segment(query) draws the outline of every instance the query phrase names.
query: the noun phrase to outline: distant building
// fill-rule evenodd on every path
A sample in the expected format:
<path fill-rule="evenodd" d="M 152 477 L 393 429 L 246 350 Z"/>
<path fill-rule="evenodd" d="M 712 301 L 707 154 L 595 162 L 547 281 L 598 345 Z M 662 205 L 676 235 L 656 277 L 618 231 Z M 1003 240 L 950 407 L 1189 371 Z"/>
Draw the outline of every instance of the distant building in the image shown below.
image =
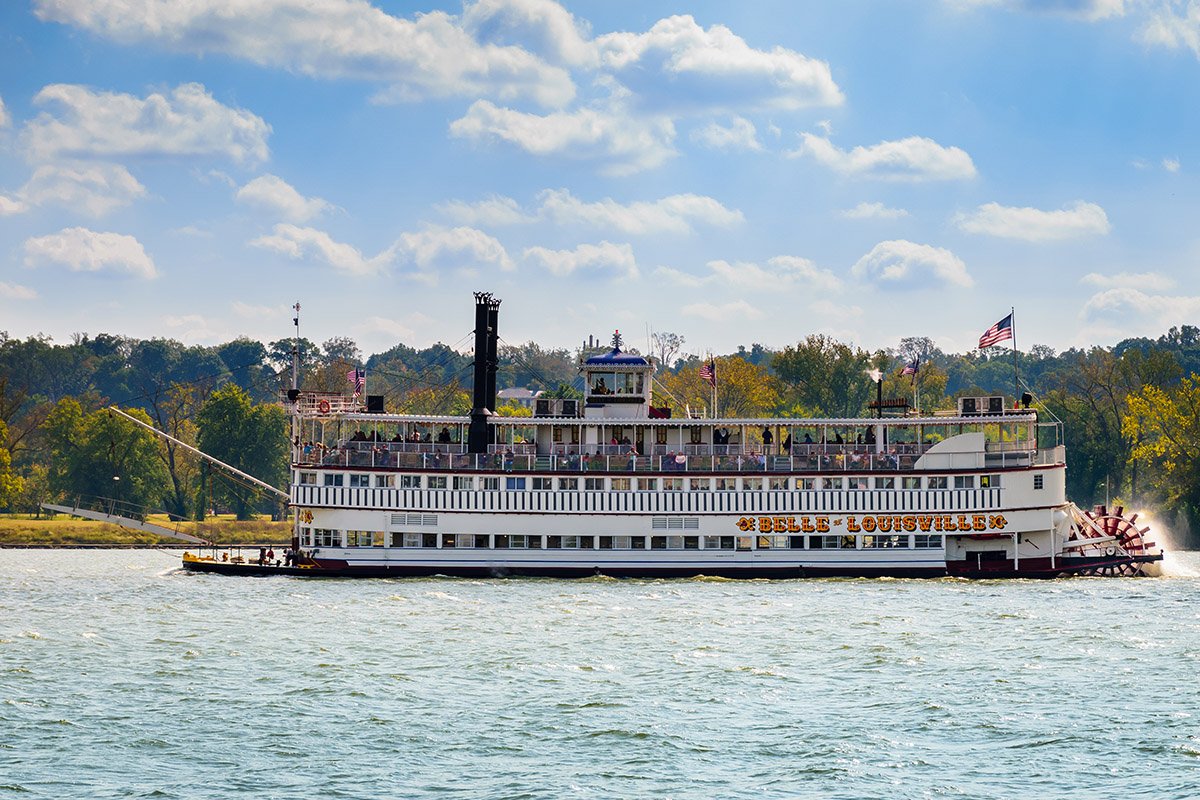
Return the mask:
<path fill-rule="evenodd" d="M 497 405 L 505 403 L 520 405 L 529 408 L 533 408 L 535 400 L 543 394 L 542 390 L 535 391 L 522 387 L 515 387 L 499 390 L 497 393 Z"/>

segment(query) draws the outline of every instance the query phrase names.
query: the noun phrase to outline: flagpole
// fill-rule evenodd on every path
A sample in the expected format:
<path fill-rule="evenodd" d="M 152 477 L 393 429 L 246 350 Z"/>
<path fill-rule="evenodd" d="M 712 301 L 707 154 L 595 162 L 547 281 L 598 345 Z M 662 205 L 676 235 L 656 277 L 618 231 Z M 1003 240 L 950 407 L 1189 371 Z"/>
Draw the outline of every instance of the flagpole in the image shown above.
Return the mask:
<path fill-rule="evenodd" d="M 1020 399 L 1018 368 L 1017 343 L 1015 332 L 1015 307 L 1010 307 L 1011 328 L 1013 344 L 1014 387 L 1014 403 L 1019 405 Z"/>

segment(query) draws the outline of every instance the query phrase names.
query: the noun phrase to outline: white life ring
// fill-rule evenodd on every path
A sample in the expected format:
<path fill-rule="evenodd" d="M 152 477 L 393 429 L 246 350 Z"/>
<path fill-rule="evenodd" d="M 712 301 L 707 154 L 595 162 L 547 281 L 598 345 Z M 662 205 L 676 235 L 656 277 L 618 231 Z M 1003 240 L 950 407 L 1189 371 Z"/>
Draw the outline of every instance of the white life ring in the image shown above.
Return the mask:
<path fill-rule="evenodd" d="M 1115 556 L 1117 552 L 1116 548 L 1111 545 L 1105 548 L 1105 554 L 1110 557 Z"/>
<path fill-rule="evenodd" d="M 321 399 L 318 403 L 318 409 L 321 413 L 326 414 L 330 412 L 331 407 L 329 401 L 325 399 Z"/>

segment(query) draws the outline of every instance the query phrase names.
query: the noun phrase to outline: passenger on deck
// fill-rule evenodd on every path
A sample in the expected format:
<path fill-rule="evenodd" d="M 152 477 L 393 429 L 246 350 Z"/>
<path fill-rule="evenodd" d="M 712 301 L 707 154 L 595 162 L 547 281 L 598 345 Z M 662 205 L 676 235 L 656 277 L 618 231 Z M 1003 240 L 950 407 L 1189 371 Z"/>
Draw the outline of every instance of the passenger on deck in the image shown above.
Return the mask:
<path fill-rule="evenodd" d="M 451 443 L 451 436 L 448 427 L 444 427 L 441 431 L 438 436 L 438 443 Z"/>
<path fill-rule="evenodd" d="M 762 434 L 762 441 L 765 451 L 769 452 L 773 443 L 773 436 L 769 428 L 764 427 Z"/>
<path fill-rule="evenodd" d="M 792 437 L 789 431 L 785 436 L 781 446 L 783 451 L 784 452 L 790 454 L 791 449 L 792 445 Z"/>

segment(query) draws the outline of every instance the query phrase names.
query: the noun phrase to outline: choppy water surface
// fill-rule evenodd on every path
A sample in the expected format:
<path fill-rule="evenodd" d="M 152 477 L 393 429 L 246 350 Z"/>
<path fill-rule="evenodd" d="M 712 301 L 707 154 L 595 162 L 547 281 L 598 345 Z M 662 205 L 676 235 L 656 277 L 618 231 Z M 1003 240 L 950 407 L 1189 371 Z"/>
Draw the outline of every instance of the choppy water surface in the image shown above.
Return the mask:
<path fill-rule="evenodd" d="M 784 581 L 313 580 L 192 575 L 176 570 L 177 556 L 155 551 L 0 551 L 0 797 L 812 798 L 1200 797 L 1200 577 L 1003 582 L 850 580 Z M 1200 556 L 1185 554 L 1175 568 L 1196 575 Z"/>

